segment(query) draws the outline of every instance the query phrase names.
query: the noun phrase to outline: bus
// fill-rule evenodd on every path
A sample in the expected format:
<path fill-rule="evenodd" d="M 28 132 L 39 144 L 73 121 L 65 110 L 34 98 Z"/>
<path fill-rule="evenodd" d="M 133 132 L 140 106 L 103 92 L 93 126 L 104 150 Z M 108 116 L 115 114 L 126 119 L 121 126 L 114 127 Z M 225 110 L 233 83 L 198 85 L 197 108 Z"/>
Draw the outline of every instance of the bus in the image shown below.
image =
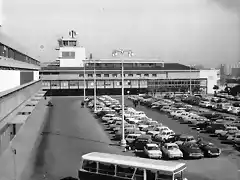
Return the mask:
<path fill-rule="evenodd" d="M 78 176 L 80 180 L 188 180 L 184 176 L 184 172 L 187 168 L 185 163 L 174 162 L 168 161 L 148 159 L 144 158 L 128 156 L 113 154 L 97 152 L 92 152 L 82 156 L 82 162 L 81 167 L 78 171 Z"/>

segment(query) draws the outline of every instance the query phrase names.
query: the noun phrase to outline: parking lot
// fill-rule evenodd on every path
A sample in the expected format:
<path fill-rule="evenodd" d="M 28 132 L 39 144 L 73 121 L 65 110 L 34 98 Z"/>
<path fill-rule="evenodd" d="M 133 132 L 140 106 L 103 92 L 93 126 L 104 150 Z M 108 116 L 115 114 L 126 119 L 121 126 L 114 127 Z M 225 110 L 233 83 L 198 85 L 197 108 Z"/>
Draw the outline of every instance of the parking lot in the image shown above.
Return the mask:
<path fill-rule="evenodd" d="M 200 134 L 203 139 L 213 143 L 221 149 L 222 153 L 220 157 L 214 158 L 206 158 L 194 160 L 177 160 L 182 161 L 187 163 L 188 169 L 188 178 L 190 179 L 194 178 L 201 179 L 239 179 L 240 160 L 240 156 L 239 158 L 240 153 L 235 150 L 231 145 L 223 144 L 215 137 L 211 137 L 207 134 Z M 137 106 L 136 110 L 145 112 L 148 117 L 158 121 L 167 126 L 171 129 L 176 133 L 192 135 L 197 138 L 198 132 L 190 127 L 186 124 L 181 124 L 177 121 L 170 118 L 165 114 L 158 112 L 160 111 L 150 109 L 143 106 Z M 125 101 L 125 105 L 133 107 L 133 102 L 127 99 Z M 119 97 L 114 97 L 120 101 L 122 99 Z M 110 133 L 110 138 L 114 137 Z M 105 124 L 102 126 L 106 128 Z"/>
<path fill-rule="evenodd" d="M 111 141 L 110 139 L 113 135 L 109 134 L 108 131 L 104 131 L 105 126 L 102 124 L 100 119 L 95 119 L 93 113 L 89 112 L 89 108 L 81 108 L 81 104 L 82 98 L 74 97 L 54 97 L 53 102 L 54 106 L 51 111 L 48 121 L 43 133 L 43 139 L 39 148 L 39 152 L 36 158 L 35 169 L 31 179 L 36 180 L 42 179 L 44 174 L 46 173 L 48 178 L 55 180 L 70 176 L 76 177 L 78 168 L 80 167 L 82 155 L 87 153 L 97 151 L 134 156 L 136 154 L 132 151 L 124 152 L 118 145 L 118 141 Z M 187 175 L 188 179 L 207 180 L 235 180 L 239 179 L 238 172 L 240 166 L 239 161 L 239 153 L 233 149 L 230 145 L 221 144 L 218 139 L 202 133 L 203 137 L 223 149 L 220 157 L 212 158 L 206 158 L 195 160 L 175 160 L 177 161 L 186 161 L 188 170 Z M 147 116 L 164 124 L 177 133 L 184 133 L 196 136 L 197 134 L 196 130 L 189 128 L 187 124 L 180 124 L 166 115 L 158 111 L 147 108 L 143 106 L 137 106 L 136 110 L 141 110 L 145 112 Z M 126 99 L 126 105 L 133 106 L 132 101 Z"/>

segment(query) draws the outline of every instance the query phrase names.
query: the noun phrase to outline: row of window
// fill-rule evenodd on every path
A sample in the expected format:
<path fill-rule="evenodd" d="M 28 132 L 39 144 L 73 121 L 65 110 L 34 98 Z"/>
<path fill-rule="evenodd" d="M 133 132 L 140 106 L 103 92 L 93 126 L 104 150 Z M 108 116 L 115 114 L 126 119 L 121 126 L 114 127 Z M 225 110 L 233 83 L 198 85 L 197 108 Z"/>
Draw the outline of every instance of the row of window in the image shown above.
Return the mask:
<path fill-rule="evenodd" d="M 63 50 L 61 59 L 75 59 L 75 52 L 69 51 L 70 52 L 64 51 Z"/>
<path fill-rule="evenodd" d="M 10 58 L 15 60 L 25 62 L 31 64 L 39 65 L 40 67 L 40 62 L 20 52 L 15 50 L 0 43 L 0 56 L 7 57 L 5 58 Z"/>
<path fill-rule="evenodd" d="M 62 47 L 64 46 L 75 47 L 77 46 L 77 42 L 76 41 L 72 41 L 63 40 L 59 41 L 59 46 Z"/>
<path fill-rule="evenodd" d="M 124 63 L 124 67 L 128 68 L 139 67 L 151 67 L 149 68 L 153 67 L 151 68 L 158 67 L 162 67 L 165 65 L 162 63 Z M 122 63 L 95 63 L 96 68 L 97 67 L 101 67 L 106 68 L 106 67 L 113 68 L 118 68 L 122 67 Z M 88 63 L 87 62 L 86 67 L 94 67 L 94 63 Z"/>
<path fill-rule="evenodd" d="M 123 178 L 135 179 L 140 180 L 144 180 L 144 169 L 139 168 L 135 168 L 127 166 L 120 165 L 116 165 L 105 163 L 88 161 L 84 161 L 83 164 L 83 169 L 89 172 L 94 173 L 104 174 L 106 175 L 115 176 Z M 149 170 L 146 170 L 146 175 L 148 180 L 158 180 L 163 179 L 168 180 L 172 180 L 172 176 L 170 175 L 162 174 L 161 172 L 157 171 L 157 172 Z"/>
<path fill-rule="evenodd" d="M 144 75 L 140 74 L 135 74 L 136 77 L 151 77 L 149 76 L 153 77 L 157 77 L 157 74 L 142 74 Z M 96 74 L 96 77 L 110 77 L 110 74 L 102 74 L 104 75 L 100 74 Z M 111 77 L 116 77 L 120 76 L 121 78 L 122 74 L 111 74 Z M 134 74 L 124 74 L 124 77 L 134 77 Z M 88 78 L 89 77 L 93 77 L 93 74 L 86 74 Z M 84 74 L 79 74 L 79 77 L 84 77 Z"/>

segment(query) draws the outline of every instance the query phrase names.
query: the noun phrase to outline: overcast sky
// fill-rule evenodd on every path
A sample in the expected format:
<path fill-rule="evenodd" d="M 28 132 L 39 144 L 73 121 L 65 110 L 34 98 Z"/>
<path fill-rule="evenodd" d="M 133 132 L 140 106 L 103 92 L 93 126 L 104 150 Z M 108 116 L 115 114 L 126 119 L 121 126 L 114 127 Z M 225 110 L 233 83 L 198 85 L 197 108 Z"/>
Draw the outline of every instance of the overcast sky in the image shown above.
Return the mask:
<path fill-rule="evenodd" d="M 57 44 L 57 38 L 68 35 L 68 31 L 72 29 L 77 30 L 80 44 L 86 47 L 88 53 L 93 53 L 93 57 L 100 58 L 109 58 L 113 49 L 118 48 L 123 48 L 132 49 L 136 55 L 136 58 L 159 58 L 166 62 L 180 62 L 186 64 L 197 64 L 201 63 L 207 66 L 214 66 L 221 63 L 233 63 L 240 60 L 240 0 L 3 0 L 4 24 L 4 31 L 18 41 L 28 48 L 34 53 L 40 55 L 43 61 L 50 61 L 55 60 L 56 56 L 55 47 Z M 44 45 L 45 49 L 41 50 L 39 45 Z"/>

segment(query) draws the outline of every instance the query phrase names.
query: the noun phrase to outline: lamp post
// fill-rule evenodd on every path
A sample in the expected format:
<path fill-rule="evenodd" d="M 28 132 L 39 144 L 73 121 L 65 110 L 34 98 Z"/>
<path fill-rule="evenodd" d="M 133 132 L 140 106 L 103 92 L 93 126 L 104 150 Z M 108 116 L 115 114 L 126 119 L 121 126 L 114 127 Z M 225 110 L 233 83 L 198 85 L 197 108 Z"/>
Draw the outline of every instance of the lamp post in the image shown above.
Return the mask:
<path fill-rule="evenodd" d="M 96 82 L 96 72 L 95 63 L 95 59 L 94 61 L 94 112 L 96 112 L 96 103 L 97 99 L 96 95 L 97 97 L 96 90 L 96 85 L 97 87 Z"/>
<path fill-rule="evenodd" d="M 125 133 L 124 120 L 125 122 L 124 115 L 124 108 L 125 110 L 124 101 L 124 58 L 123 58 L 125 53 L 127 53 L 129 57 L 132 57 L 133 56 L 133 52 L 131 50 L 127 50 L 117 49 L 119 50 L 115 50 L 112 52 L 112 56 L 117 56 L 119 53 L 121 60 L 121 66 L 122 66 L 121 70 L 122 88 L 122 138 L 120 143 L 122 147 L 125 147 L 126 146 Z"/>
<path fill-rule="evenodd" d="M 83 62 L 83 66 L 84 70 L 83 68 L 84 74 L 84 102 L 86 98 L 86 71 L 85 73 L 86 69 L 85 71 L 86 66 L 85 68 L 85 62 Z"/>
<path fill-rule="evenodd" d="M 192 76 L 191 78 L 192 67 L 195 67 L 195 65 L 189 65 L 190 71 L 190 84 L 189 82 L 190 86 L 189 91 L 190 91 L 190 95 L 192 95 Z"/>

